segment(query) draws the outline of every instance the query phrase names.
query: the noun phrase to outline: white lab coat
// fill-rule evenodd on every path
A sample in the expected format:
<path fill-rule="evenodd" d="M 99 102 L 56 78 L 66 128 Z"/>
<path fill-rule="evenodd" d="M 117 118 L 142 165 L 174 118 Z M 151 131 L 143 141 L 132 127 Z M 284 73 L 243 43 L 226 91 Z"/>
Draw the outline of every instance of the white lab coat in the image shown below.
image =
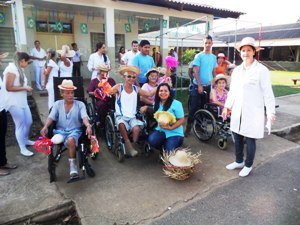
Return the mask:
<path fill-rule="evenodd" d="M 272 89 L 269 70 L 263 65 L 255 60 L 250 67 L 246 69 L 243 63 L 234 69 L 231 78 L 230 90 L 228 94 L 228 97 L 225 103 L 225 107 L 232 110 L 231 115 L 230 129 L 234 132 L 247 137 L 258 139 L 264 137 L 264 128 L 265 124 L 264 117 L 264 107 L 266 105 L 267 115 L 275 114 L 275 98 Z"/>

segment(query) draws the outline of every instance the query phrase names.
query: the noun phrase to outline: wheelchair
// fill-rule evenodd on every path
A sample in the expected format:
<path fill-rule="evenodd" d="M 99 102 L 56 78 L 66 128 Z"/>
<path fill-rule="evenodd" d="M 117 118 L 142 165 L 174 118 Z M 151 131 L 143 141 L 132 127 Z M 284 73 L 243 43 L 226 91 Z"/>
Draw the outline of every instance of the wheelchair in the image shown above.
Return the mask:
<path fill-rule="evenodd" d="M 115 114 L 114 110 L 110 110 L 107 115 L 105 121 L 105 139 L 107 147 L 109 151 L 116 155 L 119 162 L 124 162 L 126 155 L 127 157 L 126 152 L 124 140 L 115 121 Z M 149 129 L 150 129 L 147 123 L 145 116 L 141 113 L 140 114 L 139 109 L 135 117 L 143 122 L 143 127 L 140 133 L 139 140 L 140 145 L 144 151 L 145 154 L 147 155 L 151 150 L 150 146 L 147 142 L 147 138 L 149 134 Z M 132 139 L 131 133 L 129 133 L 129 138 Z"/>
<path fill-rule="evenodd" d="M 201 141 L 207 141 L 211 139 L 211 138 L 215 136 L 218 140 L 217 144 L 218 146 L 221 150 L 225 150 L 227 147 L 227 141 L 230 136 L 231 138 L 230 123 L 230 118 L 227 118 L 224 122 L 222 117 L 221 116 L 221 108 L 215 104 L 211 103 L 206 103 L 203 108 L 195 112 L 194 116 L 194 120 L 192 128 L 196 137 Z"/>
<path fill-rule="evenodd" d="M 87 136 L 84 131 L 78 141 L 78 145 L 76 148 L 76 155 L 79 169 L 82 171 L 83 176 L 77 179 L 73 180 L 69 180 L 68 183 L 79 180 L 85 178 L 85 173 L 90 177 L 94 177 L 95 173 L 88 161 L 89 156 L 90 157 L 95 160 L 96 156 L 91 153 L 91 141 Z M 91 108 L 91 103 L 87 103 L 87 102 L 84 96 L 83 79 L 82 77 L 74 77 L 66 78 L 54 77 L 53 81 L 54 85 L 54 91 L 55 101 L 62 99 L 60 92 L 58 88 L 57 89 L 58 85 L 62 83 L 63 79 L 68 79 L 72 80 L 74 84 L 77 88 L 74 95 L 76 100 L 82 101 L 86 106 L 88 115 L 90 119 L 90 123 L 92 126 L 92 133 L 95 134 L 95 123 L 93 113 L 93 108 Z M 55 144 L 50 147 L 50 153 L 48 156 L 48 170 L 50 177 L 50 183 L 56 181 L 56 173 L 55 171 L 58 163 L 61 157 L 63 152 L 68 149 L 62 144 Z M 49 127 L 48 138 L 51 138 L 53 135 L 53 130 L 55 127 L 55 123 Z M 84 126 L 82 130 L 85 130 Z"/>

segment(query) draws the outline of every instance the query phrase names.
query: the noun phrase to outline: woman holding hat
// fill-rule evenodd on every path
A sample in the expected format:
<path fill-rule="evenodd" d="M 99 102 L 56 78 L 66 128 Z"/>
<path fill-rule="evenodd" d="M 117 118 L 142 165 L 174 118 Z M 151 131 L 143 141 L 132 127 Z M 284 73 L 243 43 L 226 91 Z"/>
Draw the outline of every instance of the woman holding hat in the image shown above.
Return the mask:
<path fill-rule="evenodd" d="M 23 52 L 17 52 L 14 59 L 14 62 L 9 64 L 6 68 L 3 73 L 4 77 L 3 81 L 5 86 L 4 90 L 5 96 L 5 104 L 7 109 L 10 113 L 12 117 L 15 124 L 15 133 L 16 137 L 20 150 L 21 154 L 25 156 L 30 156 L 35 155 L 25 147 L 27 145 L 34 145 L 34 142 L 29 140 L 29 133 L 32 122 L 32 116 L 27 100 L 27 92 L 31 92 L 33 90 L 32 87 L 28 86 L 27 79 L 24 70 L 30 62 L 30 57 L 27 53 Z"/>
<path fill-rule="evenodd" d="M 71 59 L 74 57 L 75 53 L 75 51 L 74 50 L 70 50 L 70 47 L 67 45 L 63 45 L 61 50 L 57 50 L 57 52 L 59 56 L 60 59 L 58 63 L 59 69 L 59 77 L 72 77 L 73 65 L 73 63 Z"/>
<path fill-rule="evenodd" d="M 99 83 L 105 80 L 105 81 L 109 83 L 112 88 L 116 83 L 114 79 L 110 77 L 108 77 L 108 73 L 109 69 L 107 66 L 98 66 L 96 68 L 98 72 L 97 77 L 91 81 L 88 87 L 88 93 L 92 95 L 94 95 L 95 90 L 99 90 L 101 92 L 102 90 L 98 87 Z M 110 109 L 114 109 L 114 97 L 104 96 L 101 98 L 97 98 L 97 96 L 95 96 L 97 100 L 96 103 L 96 107 L 98 112 L 100 123 L 100 127 L 104 129 L 105 122 L 105 118 L 107 114 Z"/>
<path fill-rule="evenodd" d="M 227 84 L 227 80 L 226 76 L 222 74 L 218 74 L 214 79 L 214 87 L 211 91 L 210 96 L 210 102 L 215 104 L 223 108 L 226 100 L 227 98 L 228 92 L 226 89 Z"/>
<path fill-rule="evenodd" d="M 233 134 L 235 142 L 235 154 L 236 158 L 234 162 L 225 167 L 229 170 L 243 168 L 238 175 L 242 177 L 248 176 L 250 172 L 251 172 L 256 150 L 256 139 L 261 139 L 264 135 L 264 107 L 266 107 L 267 120 L 272 124 L 275 120 L 275 100 L 272 87 L 269 70 L 263 65 L 257 61 L 254 57 L 260 49 L 255 43 L 254 39 L 250 37 L 245 37 L 237 48 L 243 61 L 242 64 L 235 68 L 231 77 L 231 85 L 222 115 L 225 120 L 227 116 L 228 110 L 231 110 L 231 117 L 230 128 Z M 246 142 L 247 150 L 246 158 L 244 162 L 244 141 Z"/>
<path fill-rule="evenodd" d="M 54 49 L 50 48 L 48 49 L 47 50 L 47 61 L 46 68 L 44 71 L 44 77 L 42 83 L 42 87 L 43 91 L 46 87 L 48 94 L 48 109 L 50 110 L 53 105 L 55 101 L 54 92 L 53 81 L 53 77 L 58 77 L 58 74 L 59 68 L 55 61 L 56 53 Z"/>
<path fill-rule="evenodd" d="M 227 59 L 226 61 L 226 57 L 224 53 L 219 53 L 217 56 L 217 67 L 215 69 L 215 75 L 219 74 L 223 74 L 226 75 L 226 71 L 229 66 L 232 68 L 234 65 L 235 64 L 231 64 Z"/>

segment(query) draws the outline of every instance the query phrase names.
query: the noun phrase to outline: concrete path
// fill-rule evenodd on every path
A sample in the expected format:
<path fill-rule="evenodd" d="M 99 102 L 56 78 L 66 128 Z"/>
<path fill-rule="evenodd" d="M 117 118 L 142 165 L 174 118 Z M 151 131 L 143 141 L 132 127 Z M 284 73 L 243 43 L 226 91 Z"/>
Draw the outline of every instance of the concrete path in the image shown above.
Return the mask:
<path fill-rule="evenodd" d="M 36 216 L 53 210 L 64 205 L 71 208 L 73 201 L 82 223 L 87 225 L 100 224 L 108 225 L 117 224 L 148 224 L 168 213 L 170 208 L 177 209 L 188 205 L 196 199 L 200 199 L 216 191 L 217 189 L 233 182 L 242 183 L 246 180 L 238 177 L 238 171 L 227 171 L 224 166 L 234 160 L 233 145 L 230 141 L 227 151 L 218 150 L 214 139 L 207 143 L 200 142 L 193 135 L 185 140 L 185 144 L 191 147 L 194 152 L 202 151 L 202 162 L 197 171 L 190 179 L 182 182 L 176 181 L 163 176 L 161 166 L 157 161 L 157 154 L 152 155 L 148 158 L 142 156 L 132 159 L 126 159 L 124 163 L 118 163 L 114 155 L 108 152 L 102 139 L 100 140 L 101 152 L 97 160 L 91 162 L 93 168 L 96 172 L 96 177 L 70 184 L 65 183 L 70 175 L 66 155 L 62 158 L 57 169 L 58 182 L 50 184 L 47 169 L 47 158 L 38 152 L 33 158 L 25 158 L 20 155 L 16 147 L 8 147 L 8 157 L 19 165 L 18 169 L 14 171 L 12 175 L 0 178 L 0 224 L 16 224 L 16 220 L 22 222 L 31 217 L 33 212 Z M 266 163 L 274 157 L 292 151 L 299 151 L 299 145 L 274 135 L 267 135 L 266 138 L 257 142 L 257 151 L 254 170 L 249 179 L 257 176 L 261 176 L 261 172 L 258 168 Z M 300 94 L 288 97 L 276 99 L 280 106 L 278 110 L 277 123 L 273 128 L 279 130 L 300 123 L 300 110 Z M 34 94 L 43 122 L 47 115 L 47 97 L 40 97 Z"/>

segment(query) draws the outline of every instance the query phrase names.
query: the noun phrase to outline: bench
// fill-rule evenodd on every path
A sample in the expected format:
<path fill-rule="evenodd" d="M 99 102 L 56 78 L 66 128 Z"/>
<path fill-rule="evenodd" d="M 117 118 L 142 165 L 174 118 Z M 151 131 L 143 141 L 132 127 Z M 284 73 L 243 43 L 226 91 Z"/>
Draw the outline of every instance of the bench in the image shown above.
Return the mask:
<path fill-rule="evenodd" d="M 298 80 L 299 82 L 300 80 L 300 78 L 296 79 L 292 79 L 292 80 L 294 83 L 294 85 L 296 85 Z"/>

